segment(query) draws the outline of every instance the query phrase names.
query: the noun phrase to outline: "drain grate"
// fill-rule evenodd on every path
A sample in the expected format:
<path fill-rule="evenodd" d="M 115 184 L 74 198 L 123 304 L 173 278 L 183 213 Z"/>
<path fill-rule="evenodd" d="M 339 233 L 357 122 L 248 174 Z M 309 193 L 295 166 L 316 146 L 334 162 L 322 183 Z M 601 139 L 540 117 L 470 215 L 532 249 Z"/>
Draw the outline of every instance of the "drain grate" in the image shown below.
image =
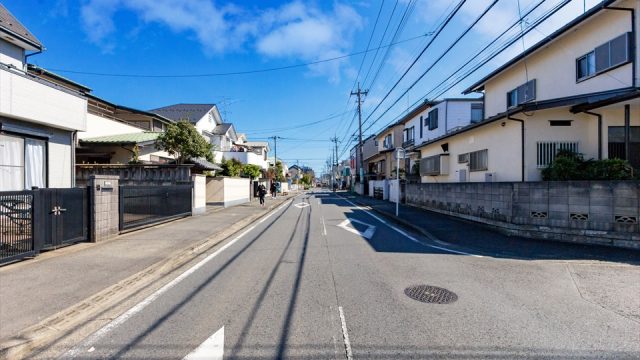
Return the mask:
<path fill-rule="evenodd" d="M 426 303 L 447 304 L 455 302 L 458 298 L 455 293 L 443 288 L 433 286 L 423 285 L 419 285 L 406 288 L 404 292 L 407 296 L 415 300 Z"/>

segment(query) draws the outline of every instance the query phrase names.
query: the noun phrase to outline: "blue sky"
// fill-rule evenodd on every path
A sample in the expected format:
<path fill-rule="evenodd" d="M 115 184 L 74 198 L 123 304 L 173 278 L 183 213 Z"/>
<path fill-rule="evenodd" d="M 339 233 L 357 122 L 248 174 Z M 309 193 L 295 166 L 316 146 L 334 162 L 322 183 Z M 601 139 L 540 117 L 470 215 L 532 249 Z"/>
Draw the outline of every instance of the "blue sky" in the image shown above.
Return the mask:
<path fill-rule="evenodd" d="M 236 1 L 208 0 L 9 0 L 2 3 L 41 40 L 48 50 L 30 58 L 30 62 L 54 71 L 92 88 L 94 94 L 112 102 L 145 110 L 177 103 L 218 103 L 227 122 L 233 122 L 239 132 L 246 132 L 250 140 L 263 140 L 275 134 L 284 138 L 278 142 L 278 156 L 291 164 L 297 162 L 322 170 L 331 149 L 330 137 L 337 136 L 341 141 L 339 148 L 342 160 L 348 158 L 356 101 L 348 95 L 358 79 L 370 91 L 364 105 L 365 135 L 371 134 L 393 121 L 421 97 L 459 97 L 462 89 L 557 28 L 595 4 L 597 0 L 573 0 L 550 19 L 459 84 L 441 94 L 433 88 L 471 58 L 482 59 L 475 53 L 541 0 L 500 0 L 472 30 L 404 96 L 399 97 L 493 1 L 489 0 L 468 0 L 378 110 L 370 113 L 432 37 L 426 34 L 434 31 L 459 0 L 312 1 L 240 0 Z M 295 65 L 346 55 L 365 50 L 371 37 L 370 48 L 419 37 L 381 50 L 328 62 L 282 70 L 239 75 L 184 77 L 160 77 L 100 76 L 81 73 L 121 75 L 194 75 L 248 71 Z M 523 21 L 524 28 L 562 0 L 547 0 Z M 400 100 L 384 116 L 380 116 L 396 98 Z M 407 23 L 397 29 L 404 14 Z M 521 30 L 519 26 L 507 35 Z"/>

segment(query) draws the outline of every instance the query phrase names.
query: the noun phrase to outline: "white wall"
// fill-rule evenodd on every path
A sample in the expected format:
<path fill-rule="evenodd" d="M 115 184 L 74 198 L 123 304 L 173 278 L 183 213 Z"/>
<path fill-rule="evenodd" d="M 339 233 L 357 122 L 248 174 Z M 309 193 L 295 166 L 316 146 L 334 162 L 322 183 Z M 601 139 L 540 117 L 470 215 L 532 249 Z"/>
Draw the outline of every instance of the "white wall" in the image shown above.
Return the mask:
<path fill-rule="evenodd" d="M 560 38 L 526 58 L 526 70 L 525 62 L 521 61 L 490 80 L 485 85 L 485 118 L 506 111 L 506 94 L 510 91 L 529 80 L 536 79 L 536 101 L 551 99 L 628 87 L 633 85 L 632 76 L 632 65 L 628 64 L 581 82 L 576 82 L 576 59 L 608 41 L 631 30 L 630 25 L 629 13 L 625 11 L 611 11 L 605 10 L 585 22 L 579 27 L 566 33 Z"/>
<path fill-rule="evenodd" d="M 24 49 L 21 48 L 9 42 L 0 39 L 0 63 L 8 65 L 12 65 L 19 69 L 23 69 L 24 61 Z"/>
<path fill-rule="evenodd" d="M 78 132 L 78 139 L 85 139 L 95 137 L 134 133 L 143 132 L 144 130 L 124 123 L 88 113 L 87 116 L 87 122 L 86 131 Z"/>
<path fill-rule="evenodd" d="M 226 207 L 235 205 L 247 202 L 249 202 L 250 198 L 250 180 L 245 178 L 224 178 L 224 206 Z"/>
<path fill-rule="evenodd" d="M 193 188 L 192 215 L 201 214 L 206 213 L 206 176 L 197 174 L 192 175 L 193 184 Z"/>
<path fill-rule="evenodd" d="M 36 123 L 68 130 L 86 130 L 87 108 L 87 99 L 61 90 L 60 87 L 46 85 L 43 83 L 2 68 L 0 70 L 0 114 Z"/>

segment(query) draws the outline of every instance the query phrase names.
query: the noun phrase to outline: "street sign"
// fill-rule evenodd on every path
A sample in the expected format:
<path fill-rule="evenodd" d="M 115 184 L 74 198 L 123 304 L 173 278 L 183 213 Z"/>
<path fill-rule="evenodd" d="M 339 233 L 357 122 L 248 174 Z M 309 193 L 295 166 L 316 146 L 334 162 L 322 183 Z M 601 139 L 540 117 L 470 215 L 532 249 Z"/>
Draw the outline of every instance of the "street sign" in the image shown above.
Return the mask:
<path fill-rule="evenodd" d="M 394 159 L 398 160 L 399 159 L 405 159 L 406 155 L 406 152 L 404 148 L 397 147 L 399 148 L 395 148 L 394 155 Z"/>

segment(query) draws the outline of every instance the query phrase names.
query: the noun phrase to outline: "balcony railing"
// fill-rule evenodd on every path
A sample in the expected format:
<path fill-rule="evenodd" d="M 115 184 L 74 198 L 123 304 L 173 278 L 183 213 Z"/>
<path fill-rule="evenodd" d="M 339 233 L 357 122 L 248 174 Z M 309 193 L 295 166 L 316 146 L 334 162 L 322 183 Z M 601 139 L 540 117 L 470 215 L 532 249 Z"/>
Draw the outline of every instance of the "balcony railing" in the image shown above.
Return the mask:
<path fill-rule="evenodd" d="M 415 140 L 414 139 L 410 139 L 410 140 L 405 141 L 402 143 L 402 147 L 406 149 L 407 148 L 413 146 L 415 144 Z"/>

